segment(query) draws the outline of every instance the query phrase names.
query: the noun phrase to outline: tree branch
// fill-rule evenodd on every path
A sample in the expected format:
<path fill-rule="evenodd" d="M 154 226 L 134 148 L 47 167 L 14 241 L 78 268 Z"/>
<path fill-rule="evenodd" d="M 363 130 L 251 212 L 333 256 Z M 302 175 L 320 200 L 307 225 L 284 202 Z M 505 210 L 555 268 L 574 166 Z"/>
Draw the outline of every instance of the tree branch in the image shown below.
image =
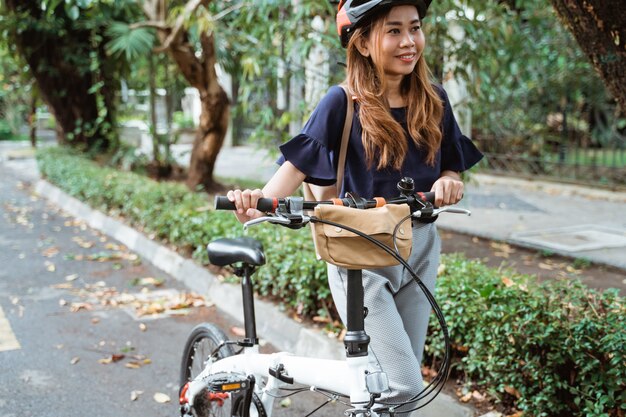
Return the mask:
<path fill-rule="evenodd" d="M 185 6 L 184 12 L 180 15 L 178 17 L 171 32 L 158 49 L 161 50 L 165 50 L 171 47 L 172 43 L 179 37 L 184 28 L 185 23 L 191 14 L 195 12 L 200 5 L 208 5 L 207 0 L 189 0 Z"/>
<path fill-rule="evenodd" d="M 167 32 L 171 31 L 171 27 L 164 22 L 158 21 L 143 21 L 145 22 L 140 22 L 134 23 L 129 25 L 129 28 L 132 30 L 140 28 L 154 28 L 158 30 L 166 31 Z"/>

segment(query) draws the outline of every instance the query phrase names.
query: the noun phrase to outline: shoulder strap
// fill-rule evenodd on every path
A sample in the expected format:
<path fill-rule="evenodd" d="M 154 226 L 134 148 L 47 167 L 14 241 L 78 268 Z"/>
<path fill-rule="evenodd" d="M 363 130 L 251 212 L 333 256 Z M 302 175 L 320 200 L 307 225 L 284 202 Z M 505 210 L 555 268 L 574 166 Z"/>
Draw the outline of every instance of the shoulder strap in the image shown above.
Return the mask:
<path fill-rule="evenodd" d="M 346 85 L 340 85 L 346 94 L 347 100 L 346 116 L 341 139 L 339 157 L 337 169 L 337 180 L 336 185 L 337 191 L 336 195 L 339 196 L 340 191 L 343 184 L 343 180 L 347 150 L 353 118 L 354 105 L 353 104 L 352 98 Z"/>

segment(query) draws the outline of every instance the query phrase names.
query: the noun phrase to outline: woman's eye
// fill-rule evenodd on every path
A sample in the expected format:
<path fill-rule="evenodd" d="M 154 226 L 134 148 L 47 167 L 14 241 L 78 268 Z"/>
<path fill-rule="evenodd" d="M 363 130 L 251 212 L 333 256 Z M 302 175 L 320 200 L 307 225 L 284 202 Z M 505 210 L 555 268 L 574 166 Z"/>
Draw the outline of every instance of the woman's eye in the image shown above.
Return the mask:
<path fill-rule="evenodd" d="M 421 29 L 421 26 L 417 25 L 419 26 L 415 26 L 411 29 L 415 32 L 418 31 Z"/>
<path fill-rule="evenodd" d="M 392 29 L 387 33 L 396 34 L 400 33 L 399 29 Z"/>

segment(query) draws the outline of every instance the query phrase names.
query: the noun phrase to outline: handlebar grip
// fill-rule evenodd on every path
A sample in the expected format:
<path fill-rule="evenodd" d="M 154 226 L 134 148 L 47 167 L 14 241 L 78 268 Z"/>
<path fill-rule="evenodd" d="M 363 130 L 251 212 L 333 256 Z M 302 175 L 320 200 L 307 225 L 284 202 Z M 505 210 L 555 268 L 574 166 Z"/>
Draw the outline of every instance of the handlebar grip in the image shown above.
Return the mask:
<path fill-rule="evenodd" d="M 431 203 L 434 203 L 435 199 L 435 192 L 433 191 L 429 191 L 431 192 L 421 192 L 415 193 L 423 199 Z"/>
<path fill-rule="evenodd" d="M 257 203 L 257 210 L 264 212 L 274 212 L 278 204 L 278 199 L 274 198 L 260 198 Z M 235 204 L 229 200 L 226 196 L 215 196 L 214 204 L 216 210 L 236 210 Z"/>

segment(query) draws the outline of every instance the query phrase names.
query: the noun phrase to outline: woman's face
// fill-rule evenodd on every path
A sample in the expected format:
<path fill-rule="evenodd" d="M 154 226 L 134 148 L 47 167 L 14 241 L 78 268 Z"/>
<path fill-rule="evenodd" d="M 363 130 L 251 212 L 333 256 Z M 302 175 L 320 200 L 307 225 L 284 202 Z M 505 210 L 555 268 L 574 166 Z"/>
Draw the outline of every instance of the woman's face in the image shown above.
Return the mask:
<path fill-rule="evenodd" d="M 413 71 L 425 47 L 425 39 L 421 29 L 421 24 L 417 8 L 410 5 L 394 6 L 383 20 L 376 24 L 376 30 L 372 31 L 365 43 L 366 49 L 376 65 L 383 69 L 386 75 L 391 77 L 408 75 Z"/>

